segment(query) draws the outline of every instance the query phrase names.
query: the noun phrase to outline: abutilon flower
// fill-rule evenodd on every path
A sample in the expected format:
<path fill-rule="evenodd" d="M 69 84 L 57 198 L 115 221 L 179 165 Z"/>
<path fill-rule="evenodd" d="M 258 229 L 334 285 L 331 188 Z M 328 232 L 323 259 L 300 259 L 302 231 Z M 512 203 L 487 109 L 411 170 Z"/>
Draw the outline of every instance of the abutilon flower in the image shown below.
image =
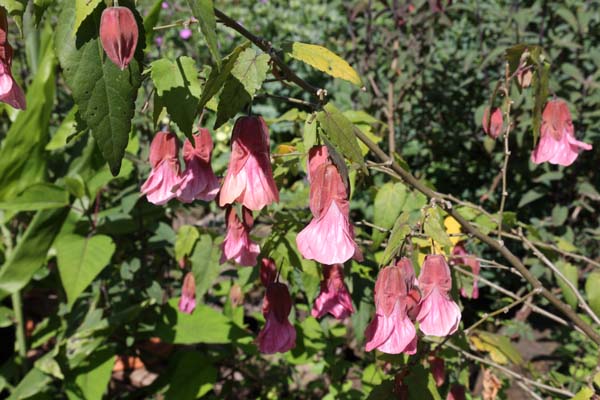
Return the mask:
<path fill-rule="evenodd" d="M 10 105 L 14 108 L 24 110 L 26 107 L 26 102 L 24 93 L 12 76 L 12 62 L 13 50 L 7 39 L 8 31 L 8 21 L 6 11 L 3 7 L 0 7 L 0 101 Z"/>
<path fill-rule="evenodd" d="M 259 273 L 262 284 L 266 287 L 271 283 L 275 282 L 277 274 L 277 269 L 274 260 L 270 258 L 263 258 L 261 261 L 260 271 Z"/>
<path fill-rule="evenodd" d="M 194 310 L 196 306 L 196 290 L 195 279 L 192 273 L 190 271 L 185 275 L 181 291 L 181 295 L 178 306 L 180 311 L 186 313 L 191 314 Z"/>
<path fill-rule="evenodd" d="M 353 257 L 361 260 L 362 256 L 354 240 L 354 231 L 349 219 L 349 205 L 347 188 L 336 166 L 329 160 L 326 146 L 316 146 L 309 151 L 310 208 L 314 218 L 297 236 L 296 241 L 299 251 L 305 259 L 312 259 L 323 264 L 331 265 L 343 263 Z"/>
<path fill-rule="evenodd" d="M 226 236 L 221 246 L 222 254 L 220 261 L 221 264 L 228 260 L 233 260 L 238 264 L 244 266 L 254 266 L 257 261 L 257 257 L 260 251 L 260 247 L 249 238 L 249 233 L 253 225 L 253 218 L 251 212 L 247 208 L 242 207 L 242 221 L 238 216 L 235 210 L 230 205 L 226 210 L 226 217 L 227 231 Z"/>
<path fill-rule="evenodd" d="M 102 12 L 100 24 L 100 40 L 103 48 L 110 60 L 122 70 L 126 68 L 133 59 L 138 39 L 138 27 L 133 13 L 128 7 L 108 7 Z"/>
<path fill-rule="evenodd" d="M 230 161 L 220 194 L 219 203 L 221 207 L 237 201 L 250 210 L 259 210 L 268 205 L 279 200 L 279 193 L 274 180 L 270 160 L 269 137 L 268 128 L 262 117 L 246 116 L 238 118 L 233 129 Z"/>
<path fill-rule="evenodd" d="M 296 341 L 296 330 L 288 319 L 292 306 L 292 300 L 286 285 L 278 282 L 271 282 L 267 287 L 265 296 L 263 300 L 263 306 L 262 310 L 266 320 L 265 325 L 259 333 L 257 340 L 260 352 L 267 354 L 271 354 L 279 352 L 284 353 L 295 347 Z"/>
<path fill-rule="evenodd" d="M 453 385 L 447 395 L 446 400 L 466 400 L 465 387 L 461 385 Z"/>
<path fill-rule="evenodd" d="M 176 196 L 175 187 L 180 181 L 180 168 L 178 158 L 177 160 L 178 146 L 177 138 L 174 134 L 167 132 L 158 132 L 153 139 L 150 148 L 150 154 L 149 159 L 152 169 L 149 176 L 141 188 L 142 195 L 146 195 L 149 202 L 157 205 L 161 205 L 165 204 Z"/>
<path fill-rule="evenodd" d="M 323 265 L 323 272 L 324 278 L 321 282 L 320 287 L 320 294 L 315 300 L 311 313 L 314 318 L 320 318 L 328 312 L 337 319 L 343 319 L 354 313 L 354 309 L 351 298 L 343 278 L 343 265 L 336 264 L 331 266 Z"/>
<path fill-rule="evenodd" d="M 455 246 L 452 251 L 453 256 L 453 262 L 458 264 L 462 264 L 466 265 L 470 267 L 472 272 L 475 276 L 473 280 L 473 285 L 471 294 L 467 293 L 467 292 L 463 286 L 460 291 L 461 296 L 468 298 L 476 299 L 479 297 L 478 280 L 479 275 L 480 271 L 480 264 L 476 257 L 468 253 L 465 248 L 463 242 L 458 242 Z"/>
<path fill-rule="evenodd" d="M 548 101 L 543 112 L 540 139 L 536 147 L 531 156 L 532 162 L 538 164 L 545 162 L 566 166 L 571 165 L 579 155 L 579 149 L 588 150 L 592 150 L 592 145 L 579 141 L 575 138 L 572 118 L 567 103 L 560 99 Z"/>
<path fill-rule="evenodd" d="M 498 107 L 493 111 L 491 116 L 491 120 L 488 126 L 489 109 L 487 106 L 484 111 L 482 123 L 483 129 L 486 134 L 495 140 L 501 133 L 503 128 L 503 116 L 501 111 Z"/>
<path fill-rule="evenodd" d="M 430 357 L 429 360 L 430 370 L 431 372 L 437 387 L 442 386 L 445 380 L 445 365 L 444 360 L 438 357 Z"/>
<path fill-rule="evenodd" d="M 451 299 L 449 295 L 452 285 L 451 275 L 450 270 L 443 255 L 427 255 L 423 264 L 419 278 L 419 287 L 422 293 L 421 308 L 417 317 L 420 329 L 425 335 L 440 336 L 446 336 L 452 334 L 457 330 L 461 317 L 461 311 L 457 304 Z"/>
<path fill-rule="evenodd" d="M 411 310 L 418 302 L 419 296 L 418 291 L 414 286 L 416 281 L 414 271 L 411 262 L 407 258 L 403 258 L 394 265 L 383 268 L 378 275 L 375 287 L 375 299 L 376 311 L 375 316 L 368 326 L 365 332 L 366 342 L 366 351 L 377 349 L 384 353 L 393 354 L 405 353 L 410 354 L 415 354 L 417 341 L 416 330 L 409 316 Z"/>
<path fill-rule="evenodd" d="M 213 200 L 217 195 L 219 188 L 219 182 L 213 171 L 210 163 L 213 146 L 211 135 L 207 129 L 201 128 L 198 134 L 194 136 L 195 148 L 188 139 L 185 140 L 183 148 L 183 156 L 186 166 L 186 168 L 177 187 L 177 197 L 181 202 L 189 203 L 197 199 L 207 201 Z"/>

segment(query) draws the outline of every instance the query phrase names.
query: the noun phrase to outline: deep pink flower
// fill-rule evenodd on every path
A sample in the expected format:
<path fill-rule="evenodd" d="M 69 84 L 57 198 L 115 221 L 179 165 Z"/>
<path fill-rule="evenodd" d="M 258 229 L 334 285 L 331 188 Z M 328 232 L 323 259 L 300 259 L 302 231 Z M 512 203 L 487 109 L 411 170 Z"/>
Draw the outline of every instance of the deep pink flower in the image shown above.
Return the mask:
<path fill-rule="evenodd" d="M 238 119 L 235 124 L 232 136 L 232 151 L 230 161 L 220 194 L 219 203 L 221 207 L 237 201 L 252 210 L 259 210 L 268 205 L 279 200 L 279 193 L 273 178 L 270 160 L 269 137 L 269 131 L 262 117 L 245 116 Z"/>
<path fill-rule="evenodd" d="M 427 255 L 423 264 L 419 278 L 419 287 L 422 293 L 421 308 L 417 317 L 420 330 L 427 335 L 438 336 L 446 336 L 452 334 L 457 330 L 461 317 L 461 311 L 457 304 L 451 299 L 449 295 L 452 285 L 450 270 L 443 255 Z"/>
<path fill-rule="evenodd" d="M 246 208 L 242 206 L 242 215 L 243 221 L 240 220 L 235 210 L 230 205 L 226 210 L 226 217 L 227 231 L 226 236 L 221 246 L 222 254 L 220 261 L 221 264 L 228 260 L 233 260 L 238 264 L 244 266 L 252 266 L 256 265 L 257 257 L 260 252 L 260 247 L 249 238 L 249 233 L 253 225 L 253 218 L 251 212 Z"/>
<path fill-rule="evenodd" d="M 572 118 L 567 103 L 560 99 L 548 101 L 543 112 L 540 138 L 536 148 L 531 155 L 532 162 L 538 164 L 545 162 L 566 166 L 571 165 L 579 155 L 579 149 L 588 150 L 592 150 L 592 145 L 579 141 L 575 138 Z"/>
<path fill-rule="evenodd" d="M 264 258 L 261 260 L 260 273 L 259 273 L 262 284 L 266 287 L 271 283 L 275 282 L 277 275 L 277 269 L 274 260 L 270 258 Z"/>
<path fill-rule="evenodd" d="M 0 7 L 0 101 L 10 105 L 14 108 L 24 110 L 26 107 L 26 102 L 24 93 L 12 76 L 12 62 L 13 50 L 7 39 L 8 31 L 8 21 L 6 11 L 3 7 Z"/>
<path fill-rule="evenodd" d="M 186 165 L 186 169 L 182 175 L 181 180 L 177 188 L 177 197 L 181 202 L 189 203 L 197 199 L 207 201 L 213 200 L 217 195 L 219 188 L 219 182 L 213 171 L 210 163 L 213 146 L 211 135 L 207 129 L 201 128 L 198 134 L 194 135 L 195 148 L 187 138 L 183 147 L 183 157 Z"/>
<path fill-rule="evenodd" d="M 328 312 L 337 319 L 343 319 L 354 313 L 354 309 L 351 298 L 343 278 L 343 266 L 339 264 L 331 265 L 323 265 L 323 272 L 324 278 L 321 282 L 319 295 L 315 300 L 311 313 L 314 318 L 321 318 Z"/>
<path fill-rule="evenodd" d="M 366 342 L 366 351 L 377 349 L 382 352 L 390 354 L 397 354 L 401 353 L 412 354 L 416 353 L 416 345 L 417 339 L 415 327 L 409 316 L 409 308 L 414 306 L 413 298 L 418 292 L 414 289 L 415 279 L 414 271 L 411 263 L 407 258 L 403 258 L 394 265 L 383 268 L 378 275 L 375 287 L 375 298 L 376 312 L 374 318 L 368 326 L 365 332 Z"/>
<path fill-rule="evenodd" d="M 489 109 L 487 106 L 484 111 L 482 123 L 483 129 L 486 134 L 495 140 L 502 132 L 503 126 L 503 116 L 501 111 L 498 107 L 494 110 L 491 116 L 491 121 L 489 121 L 489 130 L 488 125 Z"/>
<path fill-rule="evenodd" d="M 470 267 L 472 272 L 476 276 L 473 280 L 473 285 L 471 294 L 467 293 L 467 292 L 463 286 L 460 291 L 462 297 L 477 299 L 479 295 L 478 283 L 478 279 L 480 272 L 480 264 L 476 257 L 468 253 L 465 248 L 463 242 L 459 242 L 454 246 L 452 253 L 454 257 L 452 258 L 453 263 L 466 265 Z"/>
<path fill-rule="evenodd" d="M 288 317 L 291 311 L 292 301 L 286 285 L 278 282 L 268 284 L 265 296 L 263 300 L 263 314 L 266 320 L 265 325 L 259 334 L 257 339 L 260 352 L 267 354 L 271 354 L 279 352 L 284 353 L 295 347 L 296 341 L 296 331 L 292 324 L 289 322 Z"/>
<path fill-rule="evenodd" d="M 138 39 L 138 27 L 133 13 L 128 7 L 108 7 L 102 13 L 100 24 L 100 39 L 102 46 L 110 60 L 122 70 L 126 68 L 133 59 Z"/>
<path fill-rule="evenodd" d="M 437 387 L 442 386 L 445 380 L 445 365 L 444 360 L 438 357 L 429 357 L 429 363 L 431 372 Z"/>
<path fill-rule="evenodd" d="M 349 219 L 349 205 L 347 188 L 336 166 L 328 159 L 326 146 L 317 146 L 309 151 L 310 208 L 314 218 L 297 236 L 296 241 L 299 251 L 305 259 L 312 259 L 323 264 L 331 265 L 343 263 L 353 257 L 361 260 L 362 256 L 354 240 L 354 231 Z"/>
<path fill-rule="evenodd" d="M 177 138 L 174 134 L 167 132 L 158 132 L 153 139 L 150 148 L 149 160 L 152 168 L 149 176 L 141 188 L 142 195 L 146 195 L 149 202 L 157 205 L 161 205 L 165 204 L 176 196 L 174 187 L 180 182 L 179 163 L 177 158 L 178 146 Z"/>
<path fill-rule="evenodd" d="M 465 391 L 465 387 L 461 385 L 453 385 L 451 389 L 448 393 L 446 399 L 447 400 L 465 400 L 466 398 Z"/>
<path fill-rule="evenodd" d="M 191 314 L 194 310 L 196 306 L 196 290 L 195 279 L 192 273 L 188 272 L 185 276 L 181 291 L 181 295 L 178 306 L 180 311 L 186 313 Z"/>

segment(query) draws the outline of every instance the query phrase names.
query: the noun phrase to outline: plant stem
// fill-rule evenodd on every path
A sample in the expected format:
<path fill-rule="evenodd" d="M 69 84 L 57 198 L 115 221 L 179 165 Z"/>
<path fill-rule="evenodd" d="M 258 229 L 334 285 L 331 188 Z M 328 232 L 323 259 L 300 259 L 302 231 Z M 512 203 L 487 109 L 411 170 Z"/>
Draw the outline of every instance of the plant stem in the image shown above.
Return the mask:
<path fill-rule="evenodd" d="M 509 67 L 508 62 L 505 65 L 506 76 L 503 89 L 505 94 L 506 104 L 505 118 L 507 122 L 507 125 L 503 135 L 504 143 L 504 159 L 501 171 L 502 175 L 502 190 L 500 207 L 498 213 L 498 242 L 502 244 L 504 243 L 502 239 L 503 211 L 504 211 L 506 199 L 508 195 L 507 188 L 507 171 L 509 159 L 511 153 L 509 147 L 509 136 L 511 128 L 510 112 L 511 112 L 512 101 L 510 98 L 510 86 Z"/>
<path fill-rule="evenodd" d="M 18 353 L 21 358 L 22 362 L 23 372 L 26 372 L 27 368 L 27 352 L 25 330 L 25 322 L 23 316 L 22 308 L 21 295 L 20 291 L 17 291 L 11 295 L 13 311 L 15 316 L 16 328 L 16 337 L 18 349 Z"/>

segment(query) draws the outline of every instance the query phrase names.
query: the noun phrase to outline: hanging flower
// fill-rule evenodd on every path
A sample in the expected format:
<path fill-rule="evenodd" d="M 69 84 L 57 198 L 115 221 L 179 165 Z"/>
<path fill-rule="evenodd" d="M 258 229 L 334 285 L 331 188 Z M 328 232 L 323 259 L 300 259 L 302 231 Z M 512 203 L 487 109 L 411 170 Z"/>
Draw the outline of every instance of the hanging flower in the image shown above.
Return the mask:
<path fill-rule="evenodd" d="M 579 155 L 579 149 L 588 150 L 592 150 L 592 145 L 576 140 L 574 133 L 574 129 L 570 112 L 567 103 L 560 99 L 548 101 L 543 112 L 540 138 L 536 148 L 531 156 L 532 162 L 538 164 L 545 162 L 566 166 L 571 165 Z"/>
<path fill-rule="evenodd" d="M 449 295 L 452 285 L 450 270 L 443 255 L 427 255 L 423 264 L 419 278 L 419 287 L 422 293 L 421 308 L 417 317 L 420 329 L 425 335 L 440 336 L 448 336 L 456 331 L 461 318 L 461 311 L 457 304 L 451 299 Z"/>
<path fill-rule="evenodd" d="M 167 132 L 158 132 L 151 143 L 149 160 L 152 168 L 149 176 L 141 188 L 141 194 L 146 196 L 149 202 L 157 205 L 161 205 L 165 204 L 176 196 L 174 187 L 180 182 L 180 176 L 179 172 L 180 168 L 178 158 L 177 160 L 178 146 L 177 138 L 174 134 Z"/>
<path fill-rule="evenodd" d="M 329 266 L 327 265 L 323 266 L 323 272 L 324 278 L 321 282 L 319 295 L 315 300 L 311 313 L 314 318 L 321 318 L 328 312 L 337 319 L 343 319 L 354 313 L 354 309 L 350 295 L 344 282 L 343 273 L 343 266 L 339 264 Z"/>
<path fill-rule="evenodd" d="M 220 194 L 219 203 L 221 207 L 237 201 L 244 205 L 248 209 L 257 211 L 270 204 L 279 201 L 279 193 L 273 178 L 270 160 L 269 137 L 269 131 L 262 117 L 245 116 L 238 119 L 235 124 L 232 136 L 232 152 L 230 161 Z"/>
<path fill-rule="evenodd" d="M 7 39 L 8 37 L 8 22 L 6 10 L 0 6 L 0 101 L 10 105 L 12 108 L 25 110 L 26 106 L 26 102 L 24 93 L 11 74 L 13 50 Z"/>
<path fill-rule="evenodd" d="M 264 258 L 261 260 L 260 273 L 259 273 L 262 284 L 266 287 L 271 283 L 275 282 L 277 274 L 277 269 L 274 260 L 270 258 Z"/>
<path fill-rule="evenodd" d="M 249 233 L 253 225 L 253 220 L 251 212 L 247 208 L 242 207 L 242 221 L 238 216 L 235 210 L 230 205 L 226 210 L 226 217 L 227 231 L 226 236 L 221 246 L 222 254 L 220 261 L 221 264 L 228 260 L 233 260 L 238 264 L 244 266 L 252 266 L 256 265 L 257 257 L 260 252 L 260 247 L 249 238 Z"/>
<path fill-rule="evenodd" d="M 216 196 L 219 189 L 219 182 L 212 169 L 211 164 L 211 155 L 213 148 L 213 144 L 211 136 L 207 129 L 201 128 L 198 134 L 194 135 L 195 148 L 188 139 L 184 142 L 183 151 L 183 156 L 186 166 L 186 168 L 177 187 L 177 198 L 181 201 L 187 203 L 197 200 L 212 201 Z"/>
<path fill-rule="evenodd" d="M 272 282 L 267 287 L 266 293 L 263 302 L 263 314 L 265 317 L 265 325 L 259 333 L 257 340 L 260 352 L 267 354 L 273 354 L 279 352 L 283 353 L 288 351 L 295 347 L 296 341 L 296 330 L 289 321 L 288 317 L 291 311 L 292 305 L 292 301 L 287 287 L 284 283 Z"/>
<path fill-rule="evenodd" d="M 102 14 L 100 24 L 100 40 L 103 48 L 110 60 L 122 70 L 126 68 L 133 59 L 138 39 L 138 27 L 133 13 L 128 7 L 107 7 Z"/>
<path fill-rule="evenodd" d="M 492 114 L 488 125 L 489 112 L 489 108 L 487 106 L 484 111 L 482 123 L 483 129 L 486 134 L 495 140 L 502 132 L 503 128 L 503 118 L 501 110 L 498 108 L 495 109 Z"/>
<path fill-rule="evenodd" d="M 443 359 L 438 357 L 431 356 L 428 360 L 431 372 L 437 387 L 442 386 L 445 380 L 445 364 Z"/>
<path fill-rule="evenodd" d="M 378 275 L 375 287 L 375 301 L 376 311 L 375 316 L 365 331 L 366 343 L 366 351 L 377 349 L 382 352 L 390 354 L 397 354 L 401 353 L 412 354 L 416 352 L 417 337 L 415 327 L 409 316 L 409 312 L 415 307 L 419 299 L 419 295 L 415 286 L 415 274 L 410 260 L 403 258 L 394 265 L 383 268 Z"/>
<path fill-rule="evenodd" d="M 464 242 L 460 242 L 455 245 L 452 251 L 453 256 L 453 263 L 466 265 L 470 267 L 472 272 L 474 276 L 472 289 L 470 295 L 464 287 L 461 287 L 460 292 L 462 297 L 475 299 L 479 298 L 478 279 L 480 272 L 480 264 L 478 260 L 472 255 L 467 252 L 464 246 Z"/>
<path fill-rule="evenodd" d="M 183 285 L 181 291 L 181 295 L 178 306 L 180 311 L 186 313 L 191 314 L 194 310 L 196 306 L 196 288 L 194 276 L 190 271 L 185 275 Z"/>

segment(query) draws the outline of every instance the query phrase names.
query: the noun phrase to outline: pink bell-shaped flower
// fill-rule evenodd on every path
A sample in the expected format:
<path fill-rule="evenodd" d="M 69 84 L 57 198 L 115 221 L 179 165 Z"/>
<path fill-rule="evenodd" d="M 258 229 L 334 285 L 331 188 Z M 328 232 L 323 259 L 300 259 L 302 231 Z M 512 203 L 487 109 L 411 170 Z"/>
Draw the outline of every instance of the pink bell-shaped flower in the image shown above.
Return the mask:
<path fill-rule="evenodd" d="M 453 264 L 461 264 L 466 265 L 470 267 L 472 272 L 475 276 L 473 280 L 473 286 L 470 295 L 464 287 L 459 290 L 462 297 L 475 299 L 479 298 L 478 279 L 480 272 L 480 264 L 478 260 L 472 255 L 467 252 L 464 246 L 464 242 L 460 242 L 455 245 L 452 251 L 453 256 L 452 261 Z"/>
<path fill-rule="evenodd" d="M 415 354 L 417 341 L 416 330 L 409 316 L 409 307 L 414 307 L 415 303 L 412 297 L 419 292 L 414 289 L 415 279 L 414 270 L 411 263 L 407 258 L 403 258 L 394 265 L 383 268 L 378 275 L 375 287 L 375 298 L 376 314 L 365 331 L 366 343 L 366 351 L 378 350 L 385 353 L 392 354 L 404 353 L 409 354 Z"/>
<path fill-rule="evenodd" d="M 442 386 L 445 380 L 445 363 L 442 358 L 430 356 L 428 360 L 431 372 L 437 387 Z"/>
<path fill-rule="evenodd" d="M 427 335 L 438 336 L 447 336 L 453 333 L 457 330 L 461 317 L 461 311 L 457 304 L 451 299 L 449 295 L 452 285 L 450 270 L 443 255 L 427 255 L 423 264 L 419 278 L 419 287 L 422 293 L 421 306 L 417 319 L 419 323 L 419 327 L 422 332 Z"/>
<path fill-rule="evenodd" d="M 451 389 L 447 395 L 446 400 L 465 400 L 466 398 L 465 387 L 461 385 L 456 385 L 456 384 L 451 387 Z"/>
<path fill-rule="evenodd" d="M 178 306 L 180 311 L 186 313 L 191 314 L 194 310 L 196 306 L 196 290 L 195 279 L 192 273 L 188 272 L 185 276 L 181 291 L 181 295 Z"/>
<path fill-rule="evenodd" d="M 235 210 L 230 205 L 226 210 L 226 217 L 227 231 L 226 236 L 221 246 L 222 254 L 220 261 L 221 264 L 228 260 L 233 260 L 238 264 L 244 266 L 254 266 L 257 262 L 257 257 L 260 252 L 260 247 L 250 239 L 249 233 L 253 225 L 253 218 L 251 212 L 247 208 L 242 207 L 242 221 L 238 216 Z"/>
<path fill-rule="evenodd" d="M 310 207 L 313 217 L 310 223 L 297 236 L 296 241 L 299 251 L 305 259 L 312 259 L 325 265 L 341 264 L 354 257 L 361 260 L 362 256 L 354 240 L 354 231 L 349 219 L 349 205 L 347 188 L 336 166 L 328 159 L 326 146 L 316 146 L 309 151 Z"/>
<path fill-rule="evenodd" d="M 177 189 L 177 198 L 184 203 L 189 203 L 196 200 L 212 201 L 216 196 L 219 189 L 219 182 L 213 171 L 210 163 L 213 144 L 210 133 L 206 128 L 201 128 L 198 134 L 194 135 L 195 148 L 187 138 L 183 147 L 183 156 L 186 166 Z"/>
<path fill-rule="evenodd" d="M 288 317 L 291 311 L 292 305 L 292 300 L 286 285 L 278 282 L 268 284 L 265 296 L 263 300 L 263 314 L 266 320 L 265 325 L 259 333 L 257 340 L 260 352 L 267 354 L 273 354 L 279 352 L 283 353 L 288 351 L 295 347 L 296 341 L 296 330 L 289 321 Z"/>
<path fill-rule="evenodd" d="M 249 209 L 257 211 L 270 204 L 279 201 L 279 193 L 274 180 L 270 160 L 269 137 L 268 128 L 262 117 L 245 116 L 238 119 L 233 129 L 231 158 L 220 194 L 219 203 L 221 207 L 237 201 Z"/>
<path fill-rule="evenodd" d="M 536 147 L 531 156 L 532 162 L 538 164 L 545 162 L 566 166 L 571 165 L 579 155 L 580 149 L 587 150 L 592 150 L 592 145 L 579 141 L 575 138 L 572 118 L 567 103 L 560 99 L 548 101 L 543 112 L 540 139 Z"/>
<path fill-rule="evenodd" d="M 488 125 L 489 112 L 489 108 L 486 107 L 484 111 L 482 123 L 483 129 L 486 134 L 495 140 L 502 132 L 503 126 L 503 118 L 501 110 L 498 107 L 494 110 L 491 116 L 491 120 Z"/>
<path fill-rule="evenodd" d="M 100 24 L 100 40 L 103 48 L 110 60 L 122 70 L 126 69 L 133 58 L 138 40 L 138 27 L 133 13 L 128 7 L 107 7 L 102 14 Z"/>
<path fill-rule="evenodd" d="M 339 264 L 329 266 L 327 265 L 323 266 L 323 272 L 324 278 L 321 282 L 319 295 L 315 300 L 311 313 L 314 318 L 320 318 L 329 313 L 339 320 L 343 319 L 354 313 L 354 309 L 351 298 L 343 278 L 343 266 Z"/>
<path fill-rule="evenodd" d="M 11 46 L 8 42 L 8 21 L 6 11 L 3 7 L 0 7 L 0 101 L 10 105 L 12 108 L 25 110 L 26 106 L 26 102 L 24 93 L 12 76 L 12 62 L 13 50 Z"/>
<path fill-rule="evenodd" d="M 180 180 L 180 168 L 178 158 L 177 160 L 178 146 L 177 138 L 174 134 L 167 132 L 158 132 L 151 143 L 149 160 L 152 168 L 149 176 L 141 188 L 142 195 L 146 195 L 149 202 L 157 205 L 161 205 L 165 204 L 176 196 L 175 189 Z"/>

